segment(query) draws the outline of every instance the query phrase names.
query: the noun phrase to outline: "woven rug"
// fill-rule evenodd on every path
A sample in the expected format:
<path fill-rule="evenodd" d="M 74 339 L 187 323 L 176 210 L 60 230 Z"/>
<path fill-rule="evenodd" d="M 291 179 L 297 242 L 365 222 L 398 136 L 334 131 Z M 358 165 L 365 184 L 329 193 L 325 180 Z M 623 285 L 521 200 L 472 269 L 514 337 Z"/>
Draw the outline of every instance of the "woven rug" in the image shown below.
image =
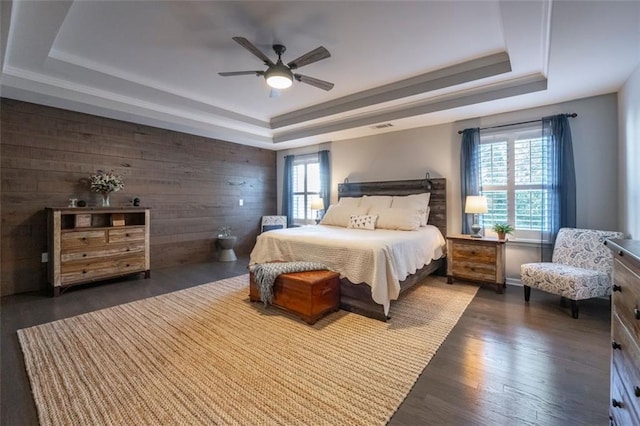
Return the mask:
<path fill-rule="evenodd" d="M 429 278 L 392 304 L 391 320 L 386 323 L 342 311 L 331 314 L 311 326 L 273 307 L 269 308 L 248 301 L 248 274 L 25 329 L 18 332 L 41 425 L 210 425 L 214 424 L 261 425 L 367 425 L 386 424 L 402 402 L 423 370 L 458 320 L 477 291 L 475 286 L 445 284 L 443 278 Z"/>

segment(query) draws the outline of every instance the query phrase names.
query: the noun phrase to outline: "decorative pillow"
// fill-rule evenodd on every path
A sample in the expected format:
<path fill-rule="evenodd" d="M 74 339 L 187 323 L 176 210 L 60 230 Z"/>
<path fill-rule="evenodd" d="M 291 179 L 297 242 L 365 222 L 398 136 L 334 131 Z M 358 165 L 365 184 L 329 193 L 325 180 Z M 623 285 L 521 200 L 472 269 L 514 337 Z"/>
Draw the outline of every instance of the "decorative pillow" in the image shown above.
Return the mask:
<path fill-rule="evenodd" d="M 338 204 L 330 205 L 329 208 L 323 217 L 320 223 L 324 225 L 329 225 L 347 227 L 349 223 L 351 215 L 360 215 L 367 214 L 369 208 L 365 207 L 356 207 L 342 206 Z"/>
<path fill-rule="evenodd" d="M 420 222 L 420 226 L 426 226 L 428 219 L 428 214 L 427 210 L 429 207 L 430 193 L 423 193 L 419 194 L 415 194 L 404 196 L 394 196 L 392 202 L 391 207 L 395 208 L 410 209 L 417 209 L 422 216 Z"/>
<path fill-rule="evenodd" d="M 368 206 L 368 214 L 372 215 L 377 214 L 380 210 L 385 209 L 391 207 L 391 205 L 393 198 L 392 196 L 363 196 L 361 201 L 360 206 Z"/>
<path fill-rule="evenodd" d="M 361 202 L 362 197 L 343 197 L 339 199 L 338 204 L 338 205 L 342 206 L 353 207 L 359 207 Z"/>
<path fill-rule="evenodd" d="M 351 215 L 349 223 L 347 227 L 349 228 L 371 230 L 375 230 L 376 219 L 379 216 L 375 215 Z"/>
<path fill-rule="evenodd" d="M 415 209 L 386 208 L 380 211 L 378 216 L 378 220 L 375 226 L 379 229 L 398 230 L 405 230 L 410 231 L 417 230 L 420 226 L 422 215 Z"/>

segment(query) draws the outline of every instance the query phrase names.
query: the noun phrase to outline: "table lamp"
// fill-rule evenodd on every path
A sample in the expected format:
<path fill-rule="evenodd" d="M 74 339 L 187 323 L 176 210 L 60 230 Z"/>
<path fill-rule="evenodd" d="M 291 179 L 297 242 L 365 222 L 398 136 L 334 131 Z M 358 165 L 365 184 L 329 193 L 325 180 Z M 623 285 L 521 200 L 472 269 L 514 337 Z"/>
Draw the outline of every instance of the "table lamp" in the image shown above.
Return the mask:
<path fill-rule="evenodd" d="M 311 200 L 310 207 L 311 210 L 316 210 L 316 224 L 319 224 L 320 220 L 321 220 L 320 211 L 325 209 L 324 202 L 325 201 L 321 198 L 316 198 Z"/>
<path fill-rule="evenodd" d="M 473 218 L 472 233 L 470 236 L 476 238 L 481 238 L 481 228 L 478 222 L 477 214 L 483 214 L 488 212 L 486 196 L 467 196 L 465 206 L 465 213 L 469 214 L 473 214 Z"/>

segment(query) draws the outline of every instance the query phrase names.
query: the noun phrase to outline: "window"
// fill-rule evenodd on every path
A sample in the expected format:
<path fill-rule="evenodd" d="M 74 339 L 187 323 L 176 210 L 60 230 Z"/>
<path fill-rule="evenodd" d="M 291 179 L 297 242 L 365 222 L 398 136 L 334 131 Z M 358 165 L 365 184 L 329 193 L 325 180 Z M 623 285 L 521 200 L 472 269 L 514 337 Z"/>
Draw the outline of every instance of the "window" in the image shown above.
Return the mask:
<path fill-rule="evenodd" d="M 488 230 L 496 223 L 510 223 L 516 228 L 515 236 L 525 239 L 540 239 L 548 229 L 546 217 L 548 190 L 545 184 L 546 168 L 547 146 L 542 137 L 540 128 L 531 128 L 509 131 L 511 132 L 481 135 L 480 154 L 481 194 L 487 196 L 488 213 L 481 216 L 481 225 Z"/>
<path fill-rule="evenodd" d="M 315 212 L 312 212 L 310 205 L 312 199 L 320 197 L 320 171 L 318 155 L 314 154 L 312 155 L 306 155 L 296 156 L 293 162 L 293 170 L 292 172 L 293 186 L 292 194 L 293 198 L 293 223 L 296 225 L 315 224 Z"/>

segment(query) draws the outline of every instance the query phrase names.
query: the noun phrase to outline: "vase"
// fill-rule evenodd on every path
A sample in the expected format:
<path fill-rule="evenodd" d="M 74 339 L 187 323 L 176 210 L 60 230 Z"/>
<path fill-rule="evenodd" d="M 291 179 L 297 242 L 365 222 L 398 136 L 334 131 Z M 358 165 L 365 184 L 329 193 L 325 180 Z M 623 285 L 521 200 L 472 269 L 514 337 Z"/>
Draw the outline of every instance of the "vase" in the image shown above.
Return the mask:
<path fill-rule="evenodd" d="M 110 207 L 110 192 L 102 192 L 102 207 Z"/>

